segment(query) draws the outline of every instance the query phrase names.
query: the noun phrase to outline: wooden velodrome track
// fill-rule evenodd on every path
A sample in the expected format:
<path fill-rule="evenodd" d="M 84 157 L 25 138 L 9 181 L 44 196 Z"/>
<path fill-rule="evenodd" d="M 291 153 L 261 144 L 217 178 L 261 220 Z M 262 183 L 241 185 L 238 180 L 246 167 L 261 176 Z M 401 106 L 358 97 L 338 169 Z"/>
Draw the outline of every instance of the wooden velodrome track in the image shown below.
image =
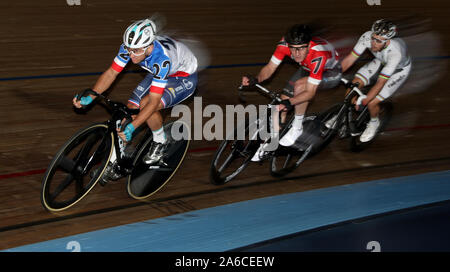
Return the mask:
<path fill-rule="evenodd" d="M 81 6 L 69 6 L 65 0 L 15 1 L 6 0 L 0 3 L 0 228 L 0 250 L 13 247 L 128 223 L 146 220 L 182 212 L 268 196 L 391 177 L 450 169 L 450 88 L 447 80 L 450 37 L 448 26 L 449 2 L 436 0 L 394 1 L 381 0 L 381 5 L 369 6 L 366 0 L 338 1 L 333 0 L 301 1 L 230 0 L 221 2 L 217 1 L 81 0 Z M 276 180 L 269 175 L 268 164 L 252 165 L 241 175 L 229 184 L 219 187 L 210 184 L 208 171 L 217 141 L 193 140 L 186 160 L 171 182 L 147 202 L 134 201 L 127 194 L 123 180 L 104 187 L 98 186 L 78 205 L 63 213 L 51 214 L 42 208 L 39 197 L 43 173 L 59 147 L 77 130 L 93 122 L 106 120 L 107 115 L 103 109 L 95 108 L 84 116 L 75 114 L 70 103 L 75 93 L 93 85 L 98 76 L 85 73 L 100 73 L 110 65 L 120 45 L 123 31 L 131 21 L 146 17 L 157 11 L 167 18 L 167 29 L 201 42 L 208 51 L 210 67 L 201 71 L 199 92 L 204 106 L 211 104 L 239 104 L 236 89 L 243 74 L 258 72 L 261 66 L 241 66 L 268 61 L 278 40 L 289 26 L 293 23 L 315 21 L 331 29 L 330 39 L 349 37 L 353 39 L 366 31 L 374 20 L 381 17 L 402 18 L 412 15 L 427 22 L 426 29 L 410 40 L 418 53 L 415 73 L 410 78 L 401 95 L 394 97 L 394 116 L 387 129 L 368 150 L 361 153 L 351 153 L 345 140 L 335 140 L 317 156 L 307 161 L 296 171 L 284 179 Z M 122 76 L 109 97 L 125 101 L 144 74 L 129 73 Z M 319 92 L 308 112 L 319 111 L 343 99 L 343 88 Z M 269 86 L 280 90 L 295 69 L 294 65 L 283 65 Z M 268 101 L 253 94 L 248 100 L 258 105 Z M 427 39 L 426 32 L 435 34 Z M 127 69 L 138 69 L 132 65 Z M 427 84 L 419 85 L 427 79 Z"/>

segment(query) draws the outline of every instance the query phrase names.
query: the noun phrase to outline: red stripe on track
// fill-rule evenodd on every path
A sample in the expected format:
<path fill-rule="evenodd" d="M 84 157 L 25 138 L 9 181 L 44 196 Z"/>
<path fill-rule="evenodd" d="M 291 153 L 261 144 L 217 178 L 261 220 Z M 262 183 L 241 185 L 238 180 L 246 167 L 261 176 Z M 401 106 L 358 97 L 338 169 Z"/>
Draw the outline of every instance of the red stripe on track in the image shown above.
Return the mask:
<path fill-rule="evenodd" d="M 0 180 L 5 179 L 13 178 L 18 177 L 28 176 L 45 173 L 46 169 L 39 169 L 35 170 L 32 170 L 24 172 L 13 173 L 0 175 Z M 212 147 L 208 147 L 193 149 L 188 150 L 188 153 L 204 152 L 208 151 L 212 151 L 216 150 L 218 146 L 210 146 Z"/>
<path fill-rule="evenodd" d="M 45 173 L 46 169 L 39 169 L 37 170 L 32 170 L 24 172 L 14 173 L 0 175 L 0 180 L 5 179 L 17 177 L 24 176 L 28 176 L 32 175 Z"/>

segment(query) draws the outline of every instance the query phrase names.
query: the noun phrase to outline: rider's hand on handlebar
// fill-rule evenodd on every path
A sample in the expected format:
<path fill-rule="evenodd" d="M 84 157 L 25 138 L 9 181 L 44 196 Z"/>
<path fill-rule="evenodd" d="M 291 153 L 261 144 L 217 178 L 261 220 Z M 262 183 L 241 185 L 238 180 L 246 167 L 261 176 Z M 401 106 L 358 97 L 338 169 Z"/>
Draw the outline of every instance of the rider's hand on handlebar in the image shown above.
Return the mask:
<path fill-rule="evenodd" d="M 283 99 L 285 100 L 281 100 L 281 101 L 277 108 L 279 112 L 280 111 L 289 111 L 294 107 L 291 103 L 289 99 Z"/>
<path fill-rule="evenodd" d="M 74 106 L 77 108 L 81 108 L 82 107 L 81 102 L 81 100 L 78 100 L 78 94 L 73 98 L 73 102 L 72 100 Z"/>
<path fill-rule="evenodd" d="M 120 129 L 117 129 L 119 137 L 124 141 L 127 142 L 131 141 L 133 132 L 135 131 L 135 128 L 132 123 L 129 123 L 121 133 Z"/>
<path fill-rule="evenodd" d="M 251 75 L 246 75 L 242 77 L 242 86 L 252 86 L 258 83 L 258 82 L 257 78 Z"/>
<path fill-rule="evenodd" d="M 80 95 L 82 94 L 76 94 L 74 98 L 73 99 L 73 105 L 77 108 L 81 108 L 90 104 L 95 98 L 96 97 L 92 95 L 82 96 Z"/>
<path fill-rule="evenodd" d="M 359 111 L 360 109 L 360 105 L 365 106 L 370 102 L 366 95 L 362 95 L 364 96 L 361 96 L 356 99 L 356 97 L 354 97 L 353 101 L 355 105 L 355 109 Z"/>

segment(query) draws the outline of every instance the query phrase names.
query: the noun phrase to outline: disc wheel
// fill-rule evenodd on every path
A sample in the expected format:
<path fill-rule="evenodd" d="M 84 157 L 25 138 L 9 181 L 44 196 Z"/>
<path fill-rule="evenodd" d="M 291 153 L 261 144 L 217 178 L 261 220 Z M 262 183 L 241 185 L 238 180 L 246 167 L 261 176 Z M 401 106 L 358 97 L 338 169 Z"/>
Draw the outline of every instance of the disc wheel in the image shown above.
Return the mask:
<path fill-rule="evenodd" d="M 65 210 L 76 204 L 88 194 L 98 182 L 105 169 L 113 150 L 114 135 L 108 132 L 108 128 L 106 124 L 101 123 L 92 125 L 79 131 L 59 150 L 51 162 L 44 176 L 41 191 L 41 203 L 45 209 L 53 212 L 57 212 Z"/>

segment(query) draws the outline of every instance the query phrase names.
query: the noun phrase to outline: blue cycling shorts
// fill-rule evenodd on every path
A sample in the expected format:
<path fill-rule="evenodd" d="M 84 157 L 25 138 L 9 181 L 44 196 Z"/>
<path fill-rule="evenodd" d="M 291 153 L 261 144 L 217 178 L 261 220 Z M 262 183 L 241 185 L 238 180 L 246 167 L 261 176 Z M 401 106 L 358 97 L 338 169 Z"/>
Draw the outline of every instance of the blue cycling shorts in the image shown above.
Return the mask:
<path fill-rule="evenodd" d="M 197 86 L 198 81 L 197 72 L 191 75 L 186 77 L 169 77 L 168 82 L 164 90 L 161 100 L 164 108 L 168 108 L 180 103 L 184 100 L 190 97 L 194 92 Z M 153 75 L 149 73 L 140 83 L 133 92 L 131 96 L 128 101 L 134 105 L 139 106 L 142 98 L 148 94 L 153 79 Z"/>

